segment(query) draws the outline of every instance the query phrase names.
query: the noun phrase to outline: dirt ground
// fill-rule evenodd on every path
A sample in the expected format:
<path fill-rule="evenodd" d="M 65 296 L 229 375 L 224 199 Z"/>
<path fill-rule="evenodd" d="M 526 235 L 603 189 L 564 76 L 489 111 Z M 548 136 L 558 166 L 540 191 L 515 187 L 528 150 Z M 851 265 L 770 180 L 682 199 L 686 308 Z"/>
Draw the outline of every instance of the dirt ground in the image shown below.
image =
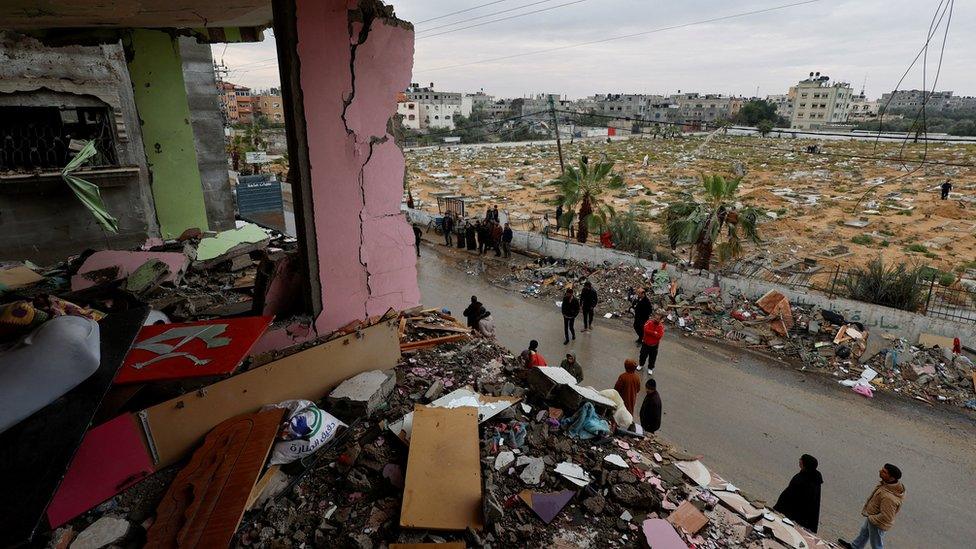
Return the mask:
<path fill-rule="evenodd" d="M 976 145 L 931 143 L 927 146 L 900 142 L 826 141 L 714 135 L 668 139 L 634 138 L 610 142 L 595 141 L 563 143 L 566 164 L 577 163 L 582 154 L 596 160 L 604 156 L 616 163 L 615 170 L 624 177 L 625 188 L 607 193 L 602 199 L 619 212 L 631 210 L 658 241 L 660 248 L 666 248 L 660 221 L 664 209 L 683 192 L 698 191 L 700 173 L 745 174 L 740 189 L 741 201 L 764 209 L 761 233 L 765 241 L 758 249 L 747 250 L 745 257 L 773 268 L 800 260 L 825 274 L 837 266 L 861 265 L 880 255 L 888 262 L 919 263 L 969 278 L 976 278 L 976 169 L 964 165 L 976 165 Z M 553 217 L 557 189 L 549 183 L 559 172 L 557 150 L 553 144 L 524 144 L 512 146 L 470 146 L 407 150 L 407 187 L 422 208 L 437 212 L 437 195 L 461 195 L 468 197 L 467 214 L 481 216 L 488 204 L 498 204 L 518 230 L 539 230 L 544 212 Z M 939 185 L 948 177 L 952 179 L 954 189 L 949 201 L 940 201 Z M 820 144 L 820 154 L 807 153 L 805 147 Z M 906 161 L 924 157 L 926 165 Z"/>

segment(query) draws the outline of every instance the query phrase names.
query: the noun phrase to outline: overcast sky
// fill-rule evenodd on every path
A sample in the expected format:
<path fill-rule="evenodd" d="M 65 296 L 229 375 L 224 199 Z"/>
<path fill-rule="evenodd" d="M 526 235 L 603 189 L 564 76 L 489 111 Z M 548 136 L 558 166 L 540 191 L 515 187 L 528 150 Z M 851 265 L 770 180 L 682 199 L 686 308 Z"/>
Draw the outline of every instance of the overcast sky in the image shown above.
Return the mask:
<path fill-rule="evenodd" d="M 581 0 L 555 9 L 437 36 L 423 37 L 457 28 L 569 3 L 575 0 L 503 0 L 486 7 L 424 23 L 420 21 L 487 3 L 492 0 L 407 0 L 392 2 L 399 18 L 416 23 L 417 36 L 413 81 L 448 91 L 483 91 L 503 98 L 543 92 L 559 93 L 574 98 L 609 92 L 670 94 L 681 90 L 752 96 L 785 93 L 788 87 L 815 70 L 860 89 L 865 78 L 868 97 L 876 97 L 893 88 L 922 45 L 939 0 L 825 0 L 763 13 L 562 50 L 495 61 L 482 61 L 690 23 L 792 3 L 799 0 Z M 938 90 L 952 90 L 958 95 L 976 95 L 976 39 L 976 20 L 973 3 L 961 3 L 954 8 Z M 264 43 L 213 47 L 214 55 L 232 70 L 227 80 L 259 89 L 278 85 L 273 33 L 267 32 Z M 931 87 L 942 39 L 941 29 L 930 48 L 927 89 Z M 922 88 L 921 61 L 900 88 Z M 431 28 L 536 3 L 532 6 L 439 29 Z"/>

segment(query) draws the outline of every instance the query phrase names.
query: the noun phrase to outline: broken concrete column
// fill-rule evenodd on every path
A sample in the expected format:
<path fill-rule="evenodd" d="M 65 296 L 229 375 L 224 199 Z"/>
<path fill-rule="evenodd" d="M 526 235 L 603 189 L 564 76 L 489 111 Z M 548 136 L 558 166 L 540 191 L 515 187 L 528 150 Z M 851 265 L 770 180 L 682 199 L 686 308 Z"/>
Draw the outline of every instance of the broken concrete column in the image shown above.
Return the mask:
<path fill-rule="evenodd" d="M 413 54 L 413 30 L 410 24 L 397 19 L 389 7 L 376 0 L 360 0 L 356 2 L 299 0 L 275 3 L 275 35 L 284 59 L 283 97 L 292 108 L 285 115 L 296 135 L 288 142 L 296 173 L 289 177 L 295 187 L 300 232 L 307 251 L 317 331 L 327 333 L 355 320 L 382 313 L 392 307 L 400 310 L 419 305 L 413 232 L 400 210 L 405 165 L 403 155 L 390 132 L 391 120 L 396 115 L 396 95 L 409 85 Z"/>
<path fill-rule="evenodd" d="M 393 373 L 376 370 L 361 373 L 343 382 L 330 393 L 327 400 L 330 413 L 341 419 L 348 420 L 371 415 L 391 394 L 396 385 L 396 378 Z"/>

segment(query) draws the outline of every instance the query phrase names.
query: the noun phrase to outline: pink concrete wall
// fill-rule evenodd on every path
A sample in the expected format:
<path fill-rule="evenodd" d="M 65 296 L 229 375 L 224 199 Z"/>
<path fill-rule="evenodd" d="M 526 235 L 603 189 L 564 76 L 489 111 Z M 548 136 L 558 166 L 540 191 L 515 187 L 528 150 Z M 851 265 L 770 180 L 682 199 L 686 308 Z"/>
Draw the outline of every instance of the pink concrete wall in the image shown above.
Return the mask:
<path fill-rule="evenodd" d="M 367 33 L 361 33 L 362 23 L 350 25 L 349 10 L 358 4 L 341 0 L 296 0 L 299 54 L 311 173 L 312 202 L 324 312 L 315 320 L 318 333 L 330 332 L 354 320 L 381 313 L 389 308 L 404 309 L 420 304 L 413 234 L 399 210 L 404 174 L 404 157 L 387 131 L 387 122 L 396 113 L 396 94 L 409 86 L 413 56 L 413 30 L 379 17 L 368 23 Z"/>

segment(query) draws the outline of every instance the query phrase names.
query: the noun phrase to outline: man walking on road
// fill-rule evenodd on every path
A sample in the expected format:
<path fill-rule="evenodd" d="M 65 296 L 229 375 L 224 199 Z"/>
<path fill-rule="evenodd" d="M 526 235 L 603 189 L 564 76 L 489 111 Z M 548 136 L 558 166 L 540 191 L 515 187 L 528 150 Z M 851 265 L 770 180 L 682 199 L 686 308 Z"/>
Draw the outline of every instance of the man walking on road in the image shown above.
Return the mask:
<path fill-rule="evenodd" d="M 564 332 L 565 338 L 564 345 L 569 344 L 571 335 L 575 341 L 575 326 L 574 328 L 575 318 L 580 314 L 580 303 L 572 288 L 567 288 L 563 298 L 561 309 L 564 321 Z"/>
<path fill-rule="evenodd" d="M 452 241 L 452 237 L 455 226 L 454 219 L 451 213 L 449 212 L 443 217 L 443 224 L 442 228 L 444 232 L 445 240 L 445 245 L 449 247 L 453 246 Z"/>
<path fill-rule="evenodd" d="M 506 259 L 511 257 L 511 244 L 513 240 L 513 231 L 510 226 L 511 225 L 506 221 L 502 235 L 501 244 L 503 255 Z"/>
<path fill-rule="evenodd" d="M 776 503 L 774 509 L 793 521 L 814 533 L 818 531 L 821 495 L 821 487 L 823 480 L 821 473 L 817 470 L 818 460 L 814 457 L 804 453 L 799 460 L 800 471 L 793 476 L 787 488 L 783 490 Z"/>
<path fill-rule="evenodd" d="M 657 312 L 644 325 L 639 358 L 638 372 L 646 363 L 648 370 L 648 374 L 653 375 L 657 357 L 659 344 L 664 335 L 663 313 Z"/>
<path fill-rule="evenodd" d="M 651 315 L 652 307 L 651 303 L 646 294 L 644 288 L 638 288 L 636 294 L 636 299 L 633 305 L 634 315 L 634 329 L 637 336 L 637 343 L 640 344 L 642 340 L 644 327 Z"/>
<path fill-rule="evenodd" d="M 583 332 L 592 331 L 592 326 L 595 308 L 598 302 L 598 296 L 596 291 L 592 286 L 591 282 L 587 280 L 584 284 L 580 298 L 583 316 Z"/>
<path fill-rule="evenodd" d="M 891 527 L 904 499 L 905 487 L 900 481 L 902 474 L 899 468 L 891 464 L 886 463 L 879 472 L 881 481 L 871 494 L 863 508 L 861 513 L 865 520 L 858 536 L 851 543 L 839 538 L 838 543 L 843 547 L 850 549 L 863 549 L 870 542 L 871 549 L 883 549 L 883 539 L 885 534 Z"/>
<path fill-rule="evenodd" d="M 646 433 L 654 433 L 660 429 L 662 413 L 662 402 L 659 394 L 656 388 L 656 379 L 650 378 L 645 382 L 646 393 L 640 411 L 640 419 L 642 427 Z"/>

